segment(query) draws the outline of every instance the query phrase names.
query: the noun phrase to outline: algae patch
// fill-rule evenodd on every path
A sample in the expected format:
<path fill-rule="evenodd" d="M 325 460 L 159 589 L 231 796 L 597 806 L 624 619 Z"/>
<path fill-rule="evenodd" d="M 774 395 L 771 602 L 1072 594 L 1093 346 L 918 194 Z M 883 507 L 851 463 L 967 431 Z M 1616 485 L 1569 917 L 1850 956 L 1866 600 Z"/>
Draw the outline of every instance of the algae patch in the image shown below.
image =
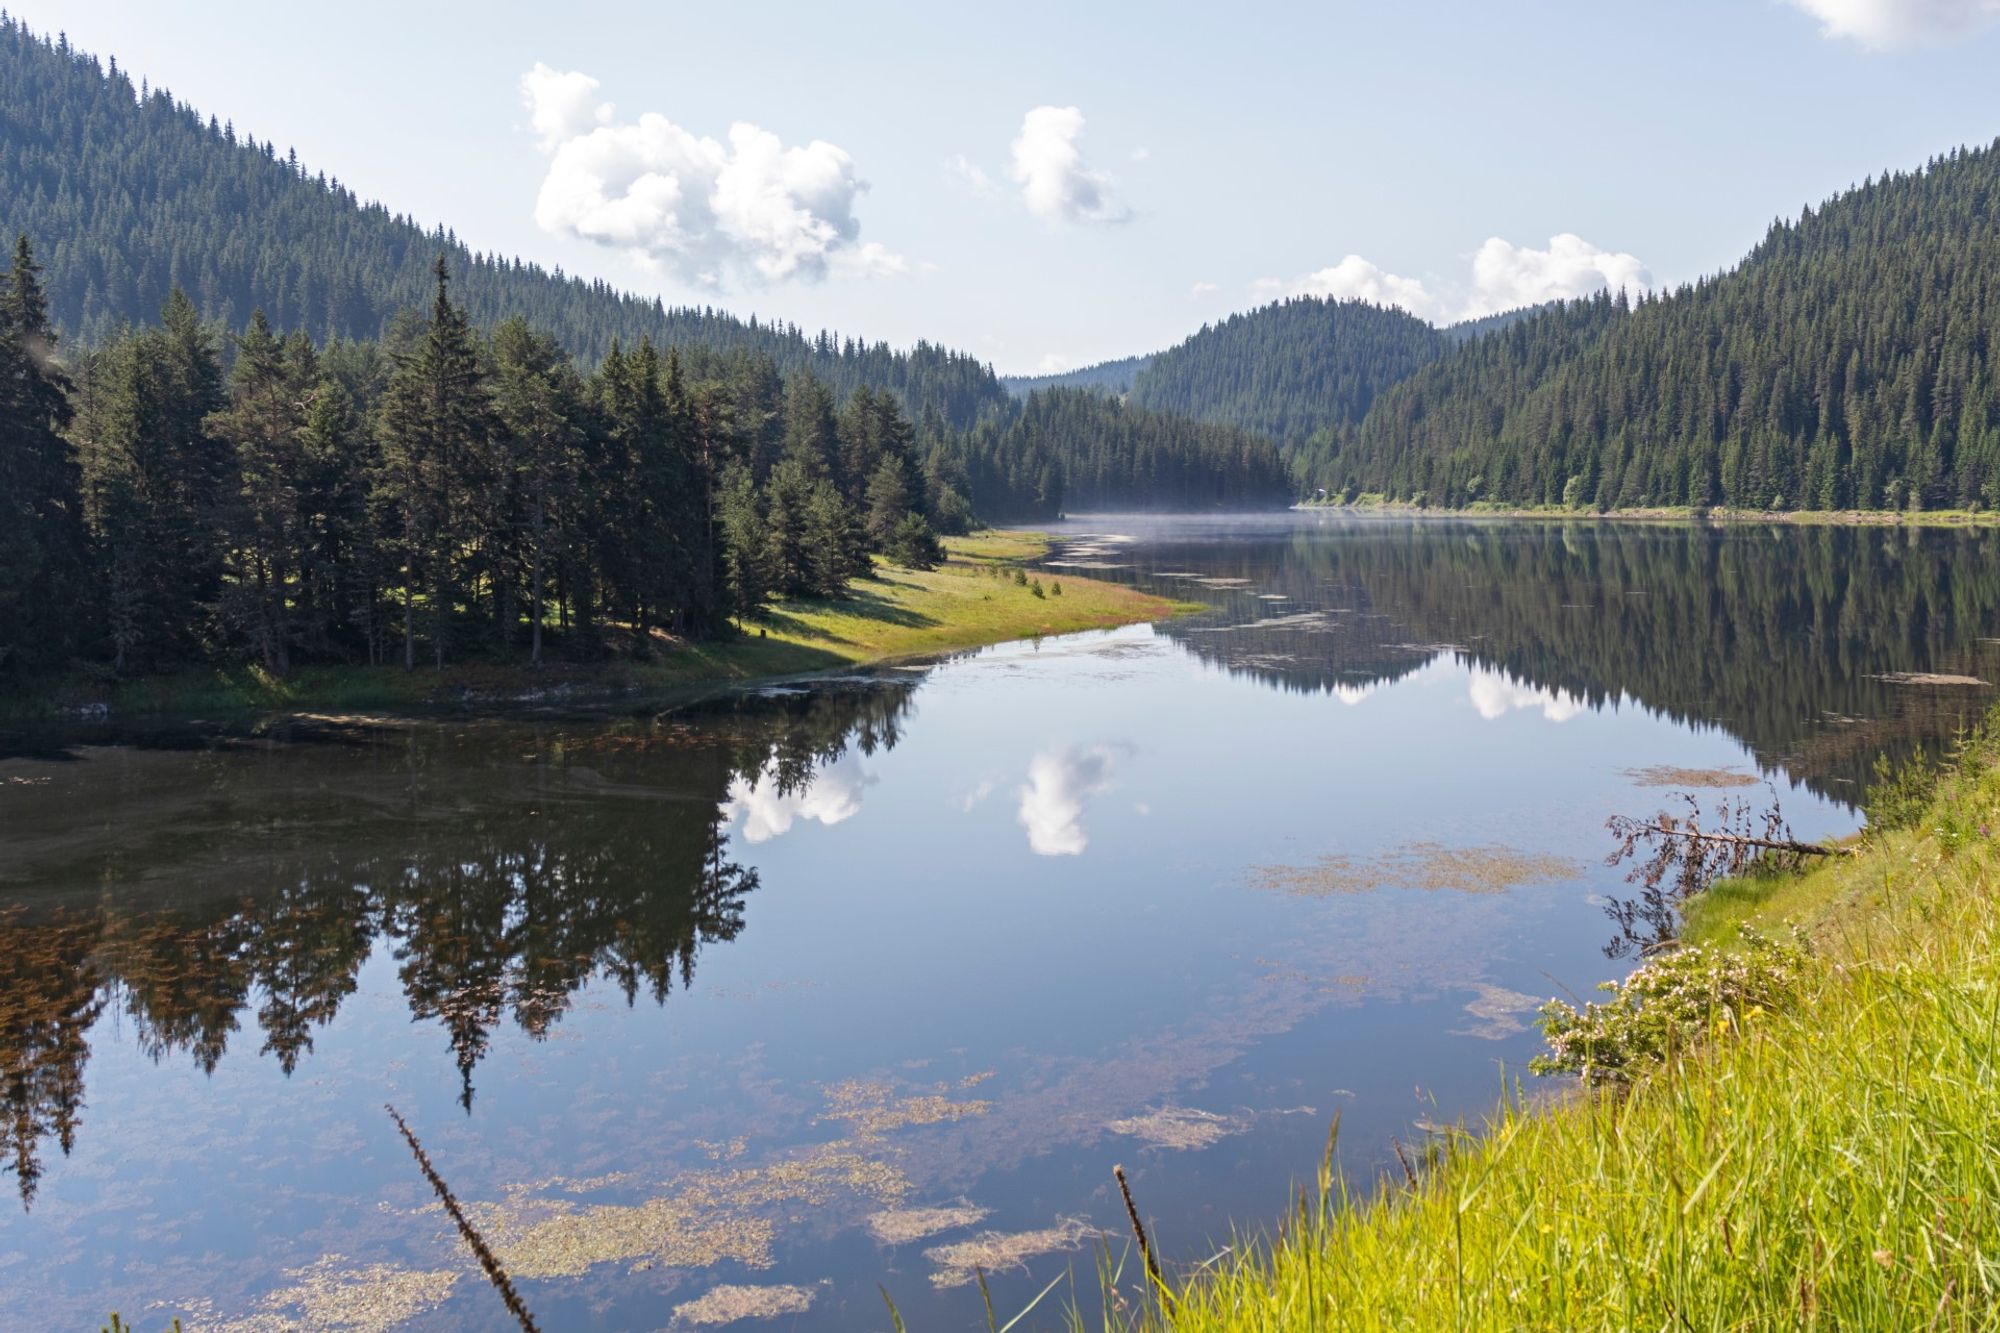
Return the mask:
<path fill-rule="evenodd" d="M 942 1207 L 891 1209 L 873 1214 L 866 1221 L 866 1226 L 879 1242 L 891 1245 L 906 1244 L 952 1230 L 975 1225 L 987 1217 L 990 1210 L 975 1205 L 962 1204 Z"/>
<path fill-rule="evenodd" d="M 1623 775 L 1636 786 L 1689 789 L 1720 789 L 1753 786 L 1760 780 L 1756 775 L 1728 768 L 1692 768 L 1669 765 L 1652 765 L 1623 770 Z"/>
<path fill-rule="evenodd" d="M 1109 1122 L 1105 1127 L 1115 1133 L 1139 1138 L 1151 1146 L 1174 1150 L 1196 1150 L 1205 1148 L 1248 1127 L 1247 1121 L 1241 1118 L 1224 1116 L 1192 1108 L 1168 1107 Z"/>
<path fill-rule="evenodd" d="M 1499 893 L 1522 885 L 1573 879 L 1582 874 L 1582 867 L 1573 859 L 1527 852 L 1497 844 L 1454 847 L 1425 841 L 1365 859 L 1333 853 L 1308 863 L 1254 866 L 1248 874 L 1254 887 L 1311 898 L 1366 893 L 1384 889 L 1447 890 L 1468 893 Z"/>
<path fill-rule="evenodd" d="M 954 1101 L 943 1094 L 951 1089 L 951 1084 L 938 1084 L 936 1092 L 902 1097 L 892 1085 L 882 1082 L 853 1079 L 823 1086 L 827 1107 L 818 1121 L 846 1121 L 860 1139 L 875 1139 L 902 1128 L 948 1122 L 985 1114 L 991 1105 L 982 1099 Z"/>
<path fill-rule="evenodd" d="M 927 1249 L 924 1256 L 937 1266 L 930 1279 L 935 1287 L 947 1289 L 974 1283 L 981 1273 L 1024 1269 L 1029 1258 L 1077 1248 L 1096 1231 L 1080 1219 L 1065 1219 L 1053 1227 L 1012 1233 L 987 1232 L 967 1241 Z"/>
<path fill-rule="evenodd" d="M 350 1267 L 343 1255 L 328 1255 L 307 1267 L 285 1271 L 295 1284 L 267 1293 L 259 1302 L 259 1310 L 245 1318 L 209 1325 L 216 1333 L 292 1333 L 296 1330 L 344 1330 L 353 1333 L 385 1333 L 443 1304 L 461 1275 L 457 1270 L 418 1270 L 384 1262 Z"/>
<path fill-rule="evenodd" d="M 674 1322 L 698 1326 L 718 1325 L 751 1318 L 769 1318 L 807 1312 L 816 1294 L 815 1288 L 792 1285 L 723 1285 L 713 1289 L 697 1299 L 677 1305 L 674 1310 Z"/>

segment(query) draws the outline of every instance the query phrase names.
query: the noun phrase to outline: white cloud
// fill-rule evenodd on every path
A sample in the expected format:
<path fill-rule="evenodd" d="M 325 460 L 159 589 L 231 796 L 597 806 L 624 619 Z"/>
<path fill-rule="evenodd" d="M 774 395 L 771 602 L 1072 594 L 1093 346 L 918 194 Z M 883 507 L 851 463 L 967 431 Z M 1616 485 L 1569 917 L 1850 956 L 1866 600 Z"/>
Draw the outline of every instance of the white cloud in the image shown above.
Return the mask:
<path fill-rule="evenodd" d="M 989 196 L 995 193 L 997 188 L 990 176 L 979 166 L 962 154 L 954 154 L 944 162 L 946 174 L 964 185 L 977 195 Z"/>
<path fill-rule="evenodd" d="M 1144 146 L 1140 146 L 1132 150 L 1130 157 L 1133 162 L 1142 163 L 1150 160 L 1150 149 Z"/>
<path fill-rule="evenodd" d="M 1131 216 L 1111 178 L 1088 168 L 1078 144 L 1086 121 L 1077 107 L 1039 106 L 1026 113 L 1019 135 L 1013 140 L 1011 177 L 1022 189 L 1023 198 L 1031 212 L 1049 222 L 1123 223 Z"/>
<path fill-rule="evenodd" d="M 1039 357 L 1033 374 L 1038 375 L 1052 375 L 1065 373 L 1073 367 L 1071 359 L 1060 354 L 1051 352 Z"/>
<path fill-rule="evenodd" d="M 553 71 L 540 63 L 521 79 L 521 90 L 550 162 L 536 201 L 535 218 L 542 228 L 624 251 L 700 285 L 719 286 L 739 276 L 762 282 L 821 279 L 829 273 L 874 277 L 905 272 L 907 263 L 878 244 L 861 245 L 854 205 L 865 188 L 847 152 L 822 140 L 787 148 L 776 135 L 744 121 L 731 126 L 726 144 L 691 132 L 652 112 L 622 123 L 610 104 L 590 105 L 598 83 L 581 73 Z"/>
<path fill-rule="evenodd" d="M 534 68 L 522 77 L 521 89 L 530 109 L 532 126 L 540 137 L 543 151 L 552 151 L 563 141 L 586 132 L 601 120 L 609 120 L 613 110 L 610 103 L 599 104 L 594 100 L 599 81 L 580 72 L 559 72 L 538 61 Z"/>
<path fill-rule="evenodd" d="M 1625 290 L 1636 296 L 1652 286 L 1652 276 L 1644 264 L 1632 254 L 1608 252 L 1571 233 L 1553 235 L 1546 250 L 1515 246 L 1499 237 L 1488 238 L 1473 258 L 1473 292 L 1463 316 L 1472 317 L 1610 290 Z"/>
<path fill-rule="evenodd" d="M 1191 294 L 1198 297 L 1210 295 L 1215 293 L 1220 289 L 1216 283 L 1203 281 L 1196 281 L 1191 288 Z"/>
<path fill-rule="evenodd" d="M 1096 746 L 1083 749 L 1073 747 L 1059 753 L 1047 751 L 1037 754 L 1030 764 L 1027 784 L 1019 788 L 1018 821 L 1027 832 L 1031 850 L 1041 856 L 1073 856 L 1083 853 L 1088 843 L 1082 820 L 1086 799 L 1109 791 L 1114 783 L 1117 766 L 1130 751 L 1126 747 Z"/>
<path fill-rule="evenodd" d="M 1473 670 L 1469 684 L 1469 697 L 1475 709 L 1484 720 L 1496 720 L 1511 712 L 1539 709 L 1546 720 L 1557 723 L 1566 722 L 1587 710 L 1583 699 L 1566 692 L 1537 688 L 1518 681 L 1502 673 L 1483 670 Z"/>
<path fill-rule="evenodd" d="M 1790 4 L 1820 20 L 1826 38 L 1852 40 L 1875 51 L 1916 44 L 1947 42 L 1973 34 L 2000 19 L 2000 0 L 1785 0 Z"/>
<path fill-rule="evenodd" d="M 1291 286 L 1291 294 L 1315 296 L 1331 300 L 1364 300 L 1378 305 L 1398 306 L 1422 318 L 1431 318 L 1439 313 L 1439 303 L 1426 289 L 1421 281 L 1392 274 L 1358 255 L 1349 254 L 1336 265 L 1307 275 Z"/>
<path fill-rule="evenodd" d="M 1604 250 L 1571 233 L 1551 237 L 1547 250 L 1514 245 L 1499 237 L 1489 238 L 1473 256 L 1469 286 L 1434 290 L 1420 279 L 1397 275 L 1358 255 L 1349 254 L 1337 264 L 1287 283 L 1266 277 L 1251 283 L 1252 296 L 1267 300 L 1280 295 L 1316 297 L 1329 300 L 1364 300 L 1378 305 L 1399 307 L 1416 316 L 1436 322 L 1447 322 L 1611 290 L 1627 290 L 1635 295 L 1652 287 L 1652 275 L 1642 261 L 1630 254 Z"/>
<path fill-rule="evenodd" d="M 739 777 L 733 781 L 722 809 L 725 820 L 732 826 L 741 817 L 745 841 L 755 845 L 787 833 L 801 819 L 832 827 L 859 813 L 865 788 L 877 780 L 862 769 L 860 762 L 851 752 L 815 774 L 803 787 L 781 792 L 775 765 L 770 765 L 760 772 L 754 784 Z"/>

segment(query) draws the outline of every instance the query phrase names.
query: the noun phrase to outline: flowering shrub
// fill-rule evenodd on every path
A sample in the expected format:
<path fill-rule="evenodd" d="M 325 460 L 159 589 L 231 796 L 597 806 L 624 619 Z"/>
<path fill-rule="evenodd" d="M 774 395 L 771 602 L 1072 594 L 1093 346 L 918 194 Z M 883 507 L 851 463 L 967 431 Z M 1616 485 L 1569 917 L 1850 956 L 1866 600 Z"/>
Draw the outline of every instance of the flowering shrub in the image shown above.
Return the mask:
<path fill-rule="evenodd" d="M 1760 1014 L 1794 1003 L 1810 956 L 1802 940 L 1778 943 L 1745 927 L 1741 951 L 1726 951 L 1703 945 L 1683 948 L 1638 967 L 1624 981 L 1601 984 L 1614 998 L 1604 1004 L 1586 1003 L 1580 1011 L 1557 999 L 1541 1009 L 1541 1023 L 1550 1050 L 1529 1063 L 1536 1074 L 1575 1073 L 1592 1083 L 1623 1082 L 1679 1051 L 1752 1022 Z"/>

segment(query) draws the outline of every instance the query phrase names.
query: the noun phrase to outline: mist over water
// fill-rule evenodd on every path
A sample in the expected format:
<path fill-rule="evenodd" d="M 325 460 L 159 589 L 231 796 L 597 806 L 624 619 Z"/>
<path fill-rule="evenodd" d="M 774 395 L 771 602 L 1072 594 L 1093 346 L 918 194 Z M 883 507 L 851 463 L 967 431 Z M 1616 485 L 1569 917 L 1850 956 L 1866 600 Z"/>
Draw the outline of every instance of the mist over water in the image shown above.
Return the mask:
<path fill-rule="evenodd" d="M 1993 534 L 1955 531 L 1421 522 L 1294 515 L 1241 520 L 1087 519 L 1068 524 L 1043 576 L 1126 580 L 1206 607 L 1181 619 L 740 694 L 667 714 L 328 721 L 49 732 L 0 738 L 0 1078 L 10 1210 L 0 1225 L 0 1305 L 31 1327 L 83 1327 L 110 1311 L 201 1326 L 500 1327 L 500 1311 L 380 1107 L 395 1102 L 549 1328 L 660 1327 L 767 1309 L 808 1328 L 881 1323 L 881 1283 L 915 1328 L 979 1319 L 972 1263 L 993 1271 L 996 1306 L 1015 1309 L 1071 1264 L 1088 1305 L 1095 1235 L 1124 1236 L 1109 1166 L 1121 1160 L 1170 1260 L 1201 1261 L 1240 1227 L 1274 1226 L 1341 1111 L 1344 1167 L 1366 1182 L 1400 1139 L 1485 1112 L 1535 1049 L 1534 1006 L 1616 974 L 1604 901 L 1626 891 L 1603 822 L 1673 798 L 1777 800 L 1801 837 L 1849 831 L 1875 755 L 1939 744 L 1987 706 L 2000 669 L 2000 553 Z"/>

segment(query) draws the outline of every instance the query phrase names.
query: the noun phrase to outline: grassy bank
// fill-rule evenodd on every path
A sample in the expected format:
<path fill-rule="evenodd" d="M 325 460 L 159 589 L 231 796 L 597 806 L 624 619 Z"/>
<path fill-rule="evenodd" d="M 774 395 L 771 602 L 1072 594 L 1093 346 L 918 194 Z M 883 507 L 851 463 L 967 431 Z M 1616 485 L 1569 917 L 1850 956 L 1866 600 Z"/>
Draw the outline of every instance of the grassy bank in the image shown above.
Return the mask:
<path fill-rule="evenodd" d="M 1796 922 L 1812 947 L 1783 1004 L 1708 1005 L 1695 1040 L 1625 1088 L 1579 1089 L 1555 1105 L 1506 1104 L 1480 1136 L 1449 1141 L 1413 1184 L 1396 1177 L 1352 1203 L 1337 1180 L 1300 1208 L 1276 1242 L 1255 1245 L 1179 1290 L 1173 1329 L 1988 1329 L 2000 1324 L 2000 882 L 2000 749 L 1982 741 L 1930 791 L 1906 802 L 1902 830 L 1869 833 L 1854 856 L 1831 858 L 1806 873 L 1720 885 L 1690 913 L 1690 938 L 1720 951 L 1740 947 L 1746 925 L 1774 934 Z M 1141 1326 L 1168 1326 L 1159 1306 L 1132 1316 Z"/>
<path fill-rule="evenodd" d="M 932 571 L 914 571 L 878 564 L 873 577 L 856 582 L 845 600 L 777 600 L 762 620 L 746 622 L 744 633 L 706 642 L 663 641 L 644 658 L 581 664 L 551 662 L 542 668 L 472 662 L 406 671 L 398 667 L 312 667 L 279 678 L 258 668 L 216 669 L 126 680 L 65 678 L 0 700 L 0 716 L 47 718 L 101 705 L 117 716 L 209 713 L 282 709 L 392 709 L 468 703 L 485 705 L 684 692 L 717 685 L 1158 619 L 1180 611 L 1179 604 L 1105 582 L 1069 576 L 1016 583 L 1012 573 L 1047 550 L 1041 534 L 1009 531 L 947 539 L 948 561 Z"/>
<path fill-rule="evenodd" d="M 1773 510 L 1724 507 L 1658 506 L 1632 507 L 1600 511 L 1559 506 L 1518 506 L 1478 503 L 1461 508 L 1421 507 L 1364 495 L 1348 506 L 1304 501 L 1297 507 L 1303 510 L 1425 517 L 1556 520 L 1574 522 L 1598 521 L 1755 523 L 1820 526 L 1980 527 L 2000 525 L 2000 510 Z"/>

